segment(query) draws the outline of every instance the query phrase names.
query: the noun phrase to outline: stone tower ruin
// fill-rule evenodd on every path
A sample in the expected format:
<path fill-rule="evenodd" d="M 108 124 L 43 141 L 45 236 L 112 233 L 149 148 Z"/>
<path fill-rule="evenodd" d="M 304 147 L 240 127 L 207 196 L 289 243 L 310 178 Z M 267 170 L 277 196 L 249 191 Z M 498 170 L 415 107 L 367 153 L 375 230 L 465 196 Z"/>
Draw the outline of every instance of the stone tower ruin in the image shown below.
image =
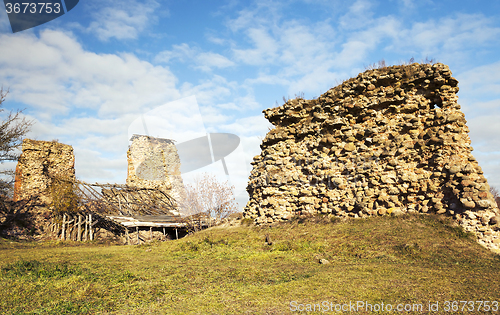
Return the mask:
<path fill-rule="evenodd" d="M 287 101 L 284 105 L 264 111 L 265 116 L 275 127 L 266 136 L 261 145 L 262 153 L 255 157 L 247 189 L 250 198 L 243 215 L 259 224 L 285 220 L 294 215 L 323 213 L 343 217 L 359 217 L 403 213 L 434 213 L 452 215 L 464 228 L 477 234 L 481 244 L 489 248 L 498 248 L 500 241 L 500 230 L 497 226 L 499 210 L 490 192 L 486 178 L 473 155 L 466 121 L 457 101 L 458 83 L 446 65 L 438 63 L 433 65 L 421 64 L 388 67 L 366 71 L 334 88 L 314 100 L 295 99 Z"/>
<path fill-rule="evenodd" d="M 50 204 L 52 200 L 50 188 L 55 177 L 71 180 L 75 180 L 75 168 L 74 170 L 75 159 L 72 146 L 52 141 L 41 141 L 24 139 L 22 146 L 22 153 L 19 157 L 15 172 L 14 201 L 29 199 L 36 195 L 43 204 Z"/>
<path fill-rule="evenodd" d="M 126 184 L 133 187 L 150 188 L 160 189 L 169 193 L 178 202 L 182 200 L 185 193 L 180 169 L 181 165 L 177 150 L 173 141 L 168 139 L 157 138 L 143 135 L 133 135 L 131 139 L 132 142 L 127 153 L 128 163 L 128 171 Z"/>

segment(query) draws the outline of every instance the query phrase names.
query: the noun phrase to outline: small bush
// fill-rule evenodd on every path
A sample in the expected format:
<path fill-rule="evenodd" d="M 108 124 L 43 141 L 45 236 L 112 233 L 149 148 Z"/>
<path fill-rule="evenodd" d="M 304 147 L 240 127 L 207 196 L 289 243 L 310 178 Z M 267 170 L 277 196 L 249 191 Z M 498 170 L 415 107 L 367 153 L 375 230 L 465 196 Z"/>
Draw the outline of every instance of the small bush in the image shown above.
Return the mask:
<path fill-rule="evenodd" d="M 69 213 L 73 213 L 78 212 L 80 202 L 80 198 L 75 192 L 74 183 L 69 181 L 59 180 L 54 180 L 51 186 L 51 191 L 52 201 L 50 205 L 51 209 L 57 214 Z"/>
<path fill-rule="evenodd" d="M 414 258 L 418 257 L 419 253 L 420 253 L 421 249 L 417 243 L 412 243 L 414 244 L 404 244 L 396 245 L 394 248 L 396 252 L 403 256 L 408 256 Z"/>
<path fill-rule="evenodd" d="M 253 220 L 249 218 L 245 218 L 241 220 L 241 225 L 244 226 L 249 226 L 253 224 Z"/>
<path fill-rule="evenodd" d="M 333 215 L 330 219 L 330 222 L 334 224 L 337 223 L 341 222 L 342 221 L 341 218 L 334 216 Z"/>
<path fill-rule="evenodd" d="M 189 241 L 180 244 L 180 249 L 183 251 L 188 251 L 195 252 L 199 251 L 200 247 L 198 243 L 193 242 Z"/>
<path fill-rule="evenodd" d="M 292 251 L 296 250 L 297 245 L 290 241 L 283 241 L 285 242 L 281 242 L 274 245 L 272 249 L 274 251 Z"/>
<path fill-rule="evenodd" d="M 219 239 L 215 240 L 210 237 L 211 236 L 206 236 L 203 240 L 203 242 L 213 247 L 213 245 L 228 245 L 228 241 L 224 239 Z"/>

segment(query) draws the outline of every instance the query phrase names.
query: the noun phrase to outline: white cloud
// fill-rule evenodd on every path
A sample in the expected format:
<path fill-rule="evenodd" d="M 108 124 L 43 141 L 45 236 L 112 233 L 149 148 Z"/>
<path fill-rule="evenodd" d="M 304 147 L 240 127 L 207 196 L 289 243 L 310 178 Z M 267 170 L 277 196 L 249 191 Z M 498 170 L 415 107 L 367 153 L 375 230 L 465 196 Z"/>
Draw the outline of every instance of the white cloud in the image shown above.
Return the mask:
<path fill-rule="evenodd" d="M 286 75 L 302 75 L 311 71 L 315 71 L 317 67 L 328 68 L 331 66 L 332 54 L 335 48 L 334 32 L 331 28 L 321 24 L 310 26 L 306 26 L 293 21 L 283 25 L 280 35 L 280 46 L 281 55 L 279 59 L 282 63 L 286 65 Z"/>
<path fill-rule="evenodd" d="M 115 38 L 119 40 L 128 39 L 136 39 L 141 32 L 145 30 L 150 23 L 156 19 L 153 13 L 159 6 L 159 2 L 152 0 L 143 1 L 129 0 L 123 0 L 117 1 L 107 0 L 98 0 L 89 4 L 92 15 L 94 19 L 86 29 L 87 31 L 96 35 L 99 40 L 106 41 L 111 38 Z"/>
<path fill-rule="evenodd" d="M 230 67 L 235 65 L 235 63 L 231 61 L 227 58 L 219 54 L 210 52 L 204 52 L 206 53 L 201 53 L 196 57 L 196 61 L 197 63 L 199 68 L 204 71 L 209 71 L 213 68 L 223 68 Z"/>
<path fill-rule="evenodd" d="M 232 19 L 227 22 L 227 26 L 234 32 L 237 32 L 243 29 L 247 29 L 248 27 L 256 22 L 262 21 L 262 17 L 258 15 L 258 11 L 256 10 L 245 9 L 240 11 L 237 18 L 236 19 Z"/>
<path fill-rule="evenodd" d="M 75 172 L 78 179 L 92 183 L 97 182 L 120 183 L 125 183 L 127 172 L 127 162 L 126 155 L 124 154 L 116 158 L 103 157 L 99 151 L 73 145 L 75 157 Z"/>
<path fill-rule="evenodd" d="M 372 20 L 373 14 L 371 10 L 373 2 L 368 0 L 358 0 L 353 3 L 346 14 L 340 18 L 339 25 L 342 28 L 348 30 L 353 30 L 362 28 L 368 26 Z"/>
<path fill-rule="evenodd" d="M 405 59 L 412 57 L 420 58 L 431 57 L 447 63 L 462 63 L 478 45 L 487 45 L 498 37 L 500 29 L 493 24 L 493 20 L 479 14 L 458 14 L 446 15 L 438 19 L 420 19 L 416 23 L 398 16 L 378 14 L 374 17 L 373 3 L 365 0 L 360 0 L 352 4 L 347 13 L 339 20 L 329 20 L 307 23 L 303 20 L 286 19 L 276 12 L 277 3 L 267 8 L 259 1 L 256 6 L 241 10 L 237 17 L 228 21 L 227 26 L 236 36 L 243 37 L 244 41 L 230 41 L 235 60 L 259 70 L 257 76 L 250 75 L 245 81 L 246 87 L 254 87 L 259 84 L 268 84 L 281 85 L 291 93 L 299 91 L 310 92 L 317 96 L 319 90 L 323 92 L 332 85 L 333 81 L 340 81 L 354 75 L 363 70 L 360 66 L 372 63 L 384 58 L 389 61 L 394 54 L 403 53 Z M 416 5 L 411 1 L 407 1 L 401 5 L 408 7 Z M 491 89 L 495 89 L 497 85 L 489 85 Z M 356 27 L 350 27 L 354 20 Z"/>
<path fill-rule="evenodd" d="M 335 80 L 341 77 L 339 74 L 331 72 L 325 69 L 318 67 L 311 72 L 301 77 L 293 82 L 290 86 L 288 90 L 289 95 L 293 95 L 302 92 L 313 93 L 313 97 L 317 97 L 331 88 L 335 85 Z"/>
<path fill-rule="evenodd" d="M 397 38 L 397 34 L 401 26 L 397 20 L 390 16 L 373 19 L 370 6 L 364 1 L 359 1 L 350 7 L 350 12 L 345 16 L 344 23 L 349 18 L 362 19 L 366 25 L 360 28 L 349 28 L 341 23 L 335 24 L 328 20 L 306 23 L 302 20 L 286 19 L 280 20 L 280 15 L 273 12 L 269 13 L 262 13 L 262 8 L 256 8 L 253 12 L 247 9 L 240 12 L 238 18 L 231 20 L 229 26 L 232 31 L 241 31 L 249 40 L 231 45 L 236 60 L 251 66 L 260 66 L 257 77 L 245 79 L 246 86 L 254 86 L 258 84 L 265 84 L 282 85 L 290 93 L 303 92 L 317 96 L 333 86 L 335 81 L 345 79 L 344 75 L 355 75 L 352 70 L 362 62 L 366 62 L 370 53 L 377 49 L 378 45 L 384 40 Z M 264 20 L 259 18 L 250 22 L 250 17 L 258 16 L 257 12 L 266 17 L 273 17 L 275 20 Z M 343 29 L 344 25 L 348 30 L 341 32 L 336 29 Z M 278 69 L 277 71 L 269 70 L 268 67 Z M 247 25 L 246 29 L 241 25 Z"/>
<path fill-rule="evenodd" d="M 164 104 L 155 108 L 136 117 L 128 126 L 128 138 L 135 134 L 140 134 L 167 139 L 171 139 L 179 143 L 203 136 L 206 134 L 204 119 L 201 115 L 196 96 L 190 96 L 175 101 Z"/>
<path fill-rule="evenodd" d="M 181 97 L 175 86 L 177 78 L 167 69 L 141 60 L 131 54 L 114 55 L 110 54 L 97 54 L 84 50 L 71 34 L 50 30 L 41 31 L 40 39 L 31 34 L 0 35 L 0 66 L 3 70 L 0 74 L 0 84 L 10 87 L 12 99 L 26 104 L 39 111 L 41 120 L 50 120 L 52 115 L 66 115 L 70 108 L 79 108 L 96 109 L 100 115 L 118 115 L 137 112 L 142 107 Z"/>
<path fill-rule="evenodd" d="M 250 138 L 267 134 L 267 133 L 272 126 L 263 115 L 259 115 L 255 116 L 251 116 L 237 119 L 235 121 L 225 125 L 221 125 L 219 128 L 220 132 L 230 132 L 235 134 L 241 137 L 245 137 Z"/>
<path fill-rule="evenodd" d="M 179 61 L 184 63 L 191 62 L 191 67 L 202 71 L 209 72 L 216 68 L 225 68 L 234 66 L 236 64 L 221 54 L 210 52 L 204 52 L 197 48 L 191 48 L 188 44 L 184 43 L 179 45 L 173 45 L 171 50 L 166 50 L 157 54 L 154 59 L 156 63 L 169 63 L 175 61 Z"/>
<path fill-rule="evenodd" d="M 227 43 L 227 40 L 216 36 L 214 35 L 207 35 L 207 40 L 211 42 L 219 45 L 223 45 Z"/>
<path fill-rule="evenodd" d="M 181 44 L 172 46 L 172 50 L 166 50 L 161 52 L 157 54 L 155 58 L 155 62 L 162 63 L 169 63 L 171 60 L 176 59 L 184 63 L 188 59 L 192 59 L 196 53 L 187 43 L 183 43 Z"/>
<path fill-rule="evenodd" d="M 390 48 L 399 52 L 406 51 L 418 51 L 421 55 L 441 58 L 443 57 L 449 60 L 453 59 L 458 61 L 471 51 L 476 50 L 479 45 L 487 45 L 492 41 L 496 41 L 500 33 L 500 28 L 493 26 L 493 20 L 480 14 L 466 14 L 460 13 L 453 16 L 445 16 L 437 20 L 432 19 L 422 22 L 416 22 L 411 27 L 398 30 L 398 38 Z"/>
<path fill-rule="evenodd" d="M 488 152 L 486 153 L 475 149 L 472 153 L 477 160 L 483 171 L 484 175 L 487 179 L 490 186 L 495 186 L 498 190 L 500 187 L 500 177 L 497 175 L 500 174 L 500 163 L 498 162 L 500 159 L 500 151 L 492 152 Z"/>
<path fill-rule="evenodd" d="M 252 85 L 260 84 L 275 85 L 279 85 L 288 86 L 291 82 L 291 80 L 287 78 L 287 76 L 279 74 L 269 74 L 264 72 L 260 72 L 256 78 L 249 78 L 244 80 L 245 84 Z"/>
<path fill-rule="evenodd" d="M 404 7 L 404 8 L 409 9 L 413 9 L 415 6 L 414 0 L 403 0 L 401 1 Z"/>
<path fill-rule="evenodd" d="M 456 77 L 460 81 L 459 85 L 461 90 L 467 91 L 467 94 L 473 96 L 475 102 L 479 98 L 482 100 L 493 97 L 500 97 L 500 61 L 489 64 L 479 66 L 457 74 Z"/>
<path fill-rule="evenodd" d="M 218 102 L 223 100 L 227 97 L 231 96 L 232 91 L 237 88 L 236 82 L 229 81 L 225 78 L 218 75 L 213 75 L 210 79 L 202 80 L 198 85 L 194 85 L 190 83 L 185 83 L 182 85 L 180 90 L 185 97 L 193 95 L 196 95 L 198 103 L 205 106 L 216 106 Z"/>
<path fill-rule="evenodd" d="M 463 110 L 466 115 L 467 125 L 470 130 L 469 135 L 474 149 L 473 154 L 478 161 L 484 172 L 491 186 L 500 187 L 500 162 L 500 124 L 497 123 L 500 119 L 500 62 L 496 62 L 491 64 L 475 67 L 465 72 L 459 73 L 456 76 L 459 81 L 460 92 L 459 104 L 463 104 Z"/>
<path fill-rule="evenodd" d="M 58 31 L 46 30 L 41 32 L 39 38 L 30 33 L 10 35 L 0 34 L 0 69 L 0 84 L 11 89 L 6 105 L 12 101 L 28 105 L 27 118 L 37 118 L 28 137 L 40 140 L 58 139 L 64 143 L 72 145 L 75 149 L 77 174 L 85 179 L 112 181 L 126 179 L 126 152 L 128 143 L 127 126 L 141 112 L 164 102 L 180 97 L 180 92 L 175 88 L 176 78 L 167 68 L 156 66 L 141 60 L 131 54 L 114 55 L 110 54 L 98 54 L 84 50 L 71 34 Z"/>
<path fill-rule="evenodd" d="M 282 23 L 276 23 L 276 21 L 262 21 L 258 23 L 253 23 L 251 27 L 243 31 L 250 41 L 234 45 L 232 49 L 236 60 L 251 66 L 258 66 L 259 71 L 256 77 L 248 77 L 243 84 L 248 88 L 263 84 L 270 85 L 282 85 L 288 93 L 310 92 L 316 95 L 330 88 L 336 76 L 330 69 L 334 64 L 344 65 L 345 61 L 337 58 L 336 47 L 339 41 L 335 37 L 336 31 L 326 22 L 322 21 L 307 25 L 302 22 L 292 20 L 288 20 Z M 316 76 L 319 72 L 327 82 L 320 82 L 321 78 Z M 271 70 L 275 67 L 279 70 Z"/>
<path fill-rule="evenodd" d="M 255 96 L 249 92 L 249 93 L 243 96 L 234 97 L 236 98 L 234 100 L 237 105 L 239 110 L 253 109 L 258 109 L 262 107 L 262 104 L 261 104 L 255 100 Z"/>
<path fill-rule="evenodd" d="M 269 34 L 267 30 L 263 29 L 250 28 L 247 32 L 248 36 L 253 43 L 256 48 L 246 49 L 232 49 L 236 59 L 250 65 L 255 65 L 272 64 L 277 56 L 278 46 L 275 39 Z"/>
<path fill-rule="evenodd" d="M 370 47 L 368 43 L 360 40 L 351 40 L 342 45 L 342 50 L 339 54 L 337 59 L 339 64 L 341 63 L 345 65 L 350 65 L 358 63 L 366 59 L 367 54 Z"/>

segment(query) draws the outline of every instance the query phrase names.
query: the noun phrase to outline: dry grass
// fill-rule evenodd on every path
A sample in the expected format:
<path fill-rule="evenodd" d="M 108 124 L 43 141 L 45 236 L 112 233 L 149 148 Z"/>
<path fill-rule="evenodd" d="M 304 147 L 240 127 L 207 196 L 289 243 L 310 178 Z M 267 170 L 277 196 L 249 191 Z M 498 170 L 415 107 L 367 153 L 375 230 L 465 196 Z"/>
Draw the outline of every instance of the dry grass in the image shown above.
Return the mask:
<path fill-rule="evenodd" d="M 365 66 L 365 70 L 372 70 L 384 68 L 389 66 L 384 59 L 382 59 L 376 63 L 371 64 L 367 66 Z M 437 63 L 436 59 L 432 58 L 430 60 L 427 56 L 426 58 L 421 60 L 420 63 L 423 64 L 429 64 L 431 65 Z M 401 65 L 410 65 L 416 62 L 414 58 L 412 57 L 407 61 L 402 61 L 398 63 Z"/>
<path fill-rule="evenodd" d="M 289 223 L 266 227 L 243 226 L 209 229 L 179 240 L 138 246 L 107 246 L 92 244 L 74 246 L 70 243 L 13 243 L 7 240 L 0 241 L 0 274 L 2 285 L 0 292 L 0 311 L 4 314 L 283 314 L 289 314 L 291 301 L 304 304 L 328 302 L 337 303 L 361 301 L 392 303 L 422 303 L 427 307 L 428 301 L 465 300 L 500 300 L 500 260 L 498 256 L 480 247 L 471 236 L 445 219 L 432 216 L 404 216 L 375 218 L 342 222 L 332 222 L 326 218 L 296 219 Z M 320 259 L 327 259 L 330 264 L 319 264 Z M 267 235 L 272 241 L 272 245 L 265 241 Z"/>

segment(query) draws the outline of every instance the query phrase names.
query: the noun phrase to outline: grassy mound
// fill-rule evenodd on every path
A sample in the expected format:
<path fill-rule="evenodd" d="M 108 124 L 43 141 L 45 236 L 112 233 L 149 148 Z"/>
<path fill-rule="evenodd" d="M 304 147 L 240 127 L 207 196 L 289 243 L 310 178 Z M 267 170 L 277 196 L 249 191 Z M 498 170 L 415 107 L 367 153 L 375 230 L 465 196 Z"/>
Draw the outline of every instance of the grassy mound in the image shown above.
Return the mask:
<path fill-rule="evenodd" d="M 361 301 L 375 305 L 422 304 L 424 312 L 430 302 L 439 302 L 439 313 L 444 313 L 445 301 L 500 301 L 500 257 L 476 244 L 474 237 L 445 219 L 428 215 L 385 217 L 333 222 L 325 218 L 296 219 L 291 222 L 269 227 L 242 226 L 209 229 L 176 241 L 135 246 L 107 246 L 92 244 L 74 246 L 70 243 L 13 243 L 6 240 L 0 241 L 0 314 L 228 314 L 288 314 L 295 310 L 311 308 L 315 305 L 318 314 L 337 305 Z M 362 308 L 358 313 L 371 313 Z"/>

